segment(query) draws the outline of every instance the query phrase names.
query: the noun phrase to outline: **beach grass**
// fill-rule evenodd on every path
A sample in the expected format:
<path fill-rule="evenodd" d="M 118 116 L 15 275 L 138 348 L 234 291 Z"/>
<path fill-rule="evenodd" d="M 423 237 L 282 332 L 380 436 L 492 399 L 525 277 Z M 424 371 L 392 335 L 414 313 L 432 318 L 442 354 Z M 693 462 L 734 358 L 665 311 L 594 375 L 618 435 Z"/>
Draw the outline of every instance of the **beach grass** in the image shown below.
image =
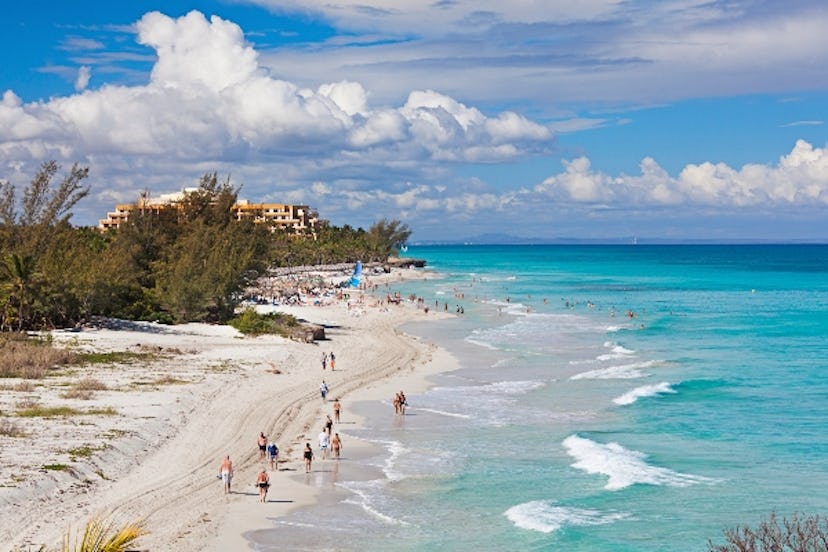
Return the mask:
<path fill-rule="evenodd" d="M 138 539 L 148 533 L 141 521 L 126 523 L 119 527 L 110 519 L 100 516 L 96 516 L 87 522 L 80 538 L 72 539 L 69 531 L 65 534 L 62 552 L 124 552 L 135 549 L 135 544 Z"/>
<path fill-rule="evenodd" d="M 72 363 L 76 357 L 76 353 L 69 350 L 53 347 L 50 340 L 34 338 L 18 334 L 5 334 L 0 337 L 0 378 L 42 379 L 58 367 Z"/>
<path fill-rule="evenodd" d="M 74 461 L 79 458 L 87 458 L 92 456 L 95 452 L 99 452 L 107 449 L 109 447 L 105 444 L 99 446 L 85 445 L 80 446 L 71 448 L 67 452 L 70 456 L 73 462 Z"/>
<path fill-rule="evenodd" d="M 65 398 L 74 399 L 89 400 L 93 398 L 94 392 L 108 389 L 108 386 L 102 381 L 92 378 L 85 378 L 70 386 L 72 387 L 60 395 Z"/>
<path fill-rule="evenodd" d="M 114 351 L 107 352 L 89 352 L 77 353 L 75 362 L 81 364 L 106 364 L 127 363 L 150 360 L 157 357 L 157 352 Z"/>
<path fill-rule="evenodd" d="M 27 380 L 23 380 L 14 384 L 0 385 L 0 391 L 32 392 L 35 390 L 35 384 L 32 382 Z"/>
<path fill-rule="evenodd" d="M 18 409 L 16 414 L 20 417 L 29 418 L 48 418 L 67 417 L 85 415 L 117 415 L 118 413 L 115 409 L 110 407 L 102 408 L 95 408 L 86 410 L 82 410 L 66 406 L 57 406 L 47 407 L 35 405 Z"/>
<path fill-rule="evenodd" d="M 18 424 L 11 420 L 4 419 L 0 419 L 0 435 L 10 437 L 24 437 L 28 435 Z"/>

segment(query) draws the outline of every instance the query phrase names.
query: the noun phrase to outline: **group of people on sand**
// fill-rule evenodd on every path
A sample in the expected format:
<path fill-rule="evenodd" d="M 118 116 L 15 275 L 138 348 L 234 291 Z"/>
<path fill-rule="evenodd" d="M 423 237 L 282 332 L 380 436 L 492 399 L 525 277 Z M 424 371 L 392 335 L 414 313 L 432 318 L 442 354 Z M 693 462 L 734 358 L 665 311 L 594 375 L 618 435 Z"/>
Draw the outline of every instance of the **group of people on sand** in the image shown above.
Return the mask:
<path fill-rule="evenodd" d="M 342 440 L 338 432 L 333 431 L 334 423 L 340 423 L 341 407 L 340 401 L 338 398 L 334 400 L 332 407 L 333 413 L 333 419 L 330 415 L 326 415 L 325 422 L 318 436 L 318 442 L 320 455 L 323 460 L 331 458 L 339 460 L 343 445 Z M 303 454 L 306 473 L 310 473 L 312 468 L 312 463 L 315 456 L 310 442 L 306 442 Z"/>
<path fill-rule="evenodd" d="M 255 484 L 259 492 L 259 498 L 260 502 L 266 502 L 267 493 L 270 485 L 270 482 L 266 467 L 268 462 L 271 470 L 276 470 L 278 465 L 278 460 L 279 450 L 276 443 L 268 440 L 264 432 L 261 432 L 257 438 L 257 447 L 259 451 L 259 460 L 266 463 L 258 474 Z M 233 465 L 229 455 L 226 455 L 220 464 L 218 477 L 222 480 L 225 494 L 231 494 L 231 484 L 233 476 Z"/>
<path fill-rule="evenodd" d="M 335 371 L 336 362 L 336 358 L 335 354 L 332 350 L 329 354 L 323 351 L 321 358 L 321 363 L 323 371 L 326 370 L 327 366 L 330 365 L 331 371 Z"/>
<path fill-rule="evenodd" d="M 395 410 L 395 414 L 401 415 L 405 415 L 405 409 L 407 405 L 407 400 L 403 391 L 402 390 L 395 394 L 393 401 L 394 408 Z"/>
<path fill-rule="evenodd" d="M 225 494 L 231 493 L 231 483 L 233 476 L 233 465 L 229 455 L 226 455 L 220 465 L 218 477 L 222 480 Z M 262 469 L 258 476 L 255 484 L 259 491 L 259 498 L 260 502 L 266 502 L 266 496 L 270 485 L 268 476 L 266 469 Z"/>
<path fill-rule="evenodd" d="M 332 404 L 332 416 L 326 414 L 324 424 L 318 436 L 319 452 L 323 460 L 330 458 L 340 460 L 343 443 L 339 433 L 333 430 L 335 424 L 339 424 L 342 410 L 340 399 L 336 398 Z M 256 441 L 259 454 L 258 459 L 263 462 L 263 467 L 257 476 L 255 484 L 259 493 L 259 501 L 263 503 L 267 501 L 267 495 L 270 485 L 270 480 L 267 468 L 268 463 L 271 470 L 277 470 L 279 450 L 277 445 L 268 439 L 264 432 L 260 432 Z M 222 480 L 225 494 L 231 493 L 231 483 L 234 473 L 230 456 L 226 455 L 220 464 L 218 477 Z M 402 390 L 395 394 L 393 401 L 396 415 L 404 415 L 407 404 L 406 396 Z M 306 442 L 303 452 L 303 457 L 306 473 L 310 473 L 315 455 L 310 442 Z M 321 390 L 323 401 L 327 394 L 327 386 L 323 380 Z"/>

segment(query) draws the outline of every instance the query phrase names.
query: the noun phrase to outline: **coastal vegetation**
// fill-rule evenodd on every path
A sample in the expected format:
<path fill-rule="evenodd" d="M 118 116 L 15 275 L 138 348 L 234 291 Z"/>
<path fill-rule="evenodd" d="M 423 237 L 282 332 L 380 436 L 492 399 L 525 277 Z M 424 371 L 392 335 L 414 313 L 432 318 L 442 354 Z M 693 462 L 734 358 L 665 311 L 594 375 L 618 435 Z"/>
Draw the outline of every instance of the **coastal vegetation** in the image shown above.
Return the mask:
<path fill-rule="evenodd" d="M 148 533 L 142 521 L 125 523 L 119 526 L 110 518 L 102 516 L 96 516 L 87 522 L 81 535 L 73 540 L 68 532 L 65 536 L 62 552 L 124 552 L 134 549 L 137 540 Z"/>
<path fill-rule="evenodd" d="M 13 333 L 0 334 L 0 378 L 14 378 L 41 379 L 57 368 L 74 362 L 77 354 L 70 350 L 52 347 L 51 341 Z M 22 388 L 18 390 L 26 390 Z"/>
<path fill-rule="evenodd" d="M 828 519 L 818 515 L 802 516 L 795 514 L 791 519 L 785 518 L 780 521 L 775 514 L 771 514 L 768 519 L 764 520 L 755 528 L 747 526 L 741 526 L 723 531 L 726 544 L 715 544 L 710 540 L 708 547 L 708 552 L 815 552 L 828 550 Z"/>
<path fill-rule="evenodd" d="M 0 181 L 0 331 L 5 332 L 70 327 L 99 316 L 170 323 L 197 321 L 224 323 L 233 318 L 245 287 L 270 267 L 366 261 L 383 261 L 395 254 L 412 232 L 400 221 L 381 220 L 367 230 L 347 226 L 337 227 L 323 221 L 315 232 L 302 234 L 234 218 L 230 209 L 240 192 L 228 179 L 221 181 L 215 173 L 203 175 L 196 191 L 187 194 L 178 209 L 155 212 L 137 210 L 122 227 L 105 232 L 71 225 L 72 209 L 91 192 L 84 184 L 90 170 L 74 164 L 60 182 L 55 181 L 60 168 L 54 161 L 45 162 L 19 198 L 12 183 Z"/>
<path fill-rule="evenodd" d="M 252 335 L 273 334 L 280 335 L 284 337 L 293 337 L 294 330 L 299 326 L 299 322 L 294 316 L 277 312 L 263 314 L 257 313 L 254 309 L 248 308 L 243 311 L 240 315 L 230 320 L 229 324 L 245 335 Z"/>

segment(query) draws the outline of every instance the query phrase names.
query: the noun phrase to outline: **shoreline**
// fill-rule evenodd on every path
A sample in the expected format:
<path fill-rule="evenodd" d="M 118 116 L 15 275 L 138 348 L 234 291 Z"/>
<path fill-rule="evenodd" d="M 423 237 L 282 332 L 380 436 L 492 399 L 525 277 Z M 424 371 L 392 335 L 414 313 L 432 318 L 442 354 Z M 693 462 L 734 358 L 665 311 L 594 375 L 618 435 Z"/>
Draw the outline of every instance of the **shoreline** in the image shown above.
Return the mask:
<path fill-rule="evenodd" d="M 317 388 L 322 377 L 331 385 L 331 398 L 343 398 L 343 421 L 359 423 L 348 410 L 348 403 L 386 397 L 401 388 L 411 393 L 428 388 L 427 377 L 456 368 L 453 356 L 435 346 L 397 329 L 408 321 L 446 318 L 445 313 L 426 313 L 411 302 L 388 306 L 365 294 L 357 312 L 341 301 L 328 305 L 285 308 L 309 321 L 326 324 L 326 340 L 309 345 L 271 336 L 240 338 L 233 328 L 193 324 L 169 327 L 129 323 L 128 329 L 54 332 L 55 341 L 96 350 L 157 350 L 161 356 L 148 362 L 84 369 L 62 378 L 69 381 L 92 373 L 107 384 L 92 400 L 74 402 L 88 409 L 101 407 L 116 410 L 116 416 L 84 416 L 82 420 L 24 420 L 28 437 L 2 438 L 3 484 L 0 488 L 0 515 L 4 520 L 0 538 L 12 550 L 59 543 L 70 526 L 75 532 L 95 514 L 104 513 L 119 521 L 145 520 L 149 533 L 138 541 L 138 550 L 210 550 L 247 549 L 251 544 L 244 534 L 272 526 L 269 520 L 318 501 L 321 490 L 301 480 L 300 446 L 307 440 L 316 448 L 317 429 L 331 405 L 321 402 Z M 280 450 L 278 471 L 270 472 L 272 487 L 266 505 L 259 504 L 252 483 L 261 465 L 254 441 L 260 430 L 275 438 Z M 223 455 L 230 454 L 236 471 L 232 494 L 225 496 L 214 474 Z M 64 404 L 58 389 L 67 381 L 50 381 L 51 377 L 34 382 L 38 397 L 47 404 Z M 394 269 L 386 278 L 373 278 L 376 285 L 432 276 L 418 271 Z M 4 415 L 24 396 L 5 383 L 0 393 Z M 321 370 L 319 355 L 327 349 L 337 351 L 337 371 Z M 53 473 L 41 467 L 62 462 L 69 468 Z M 82 458 L 66 454 L 85 446 L 90 453 Z M 347 447 L 357 447 L 356 439 L 349 439 Z"/>
<path fill-rule="evenodd" d="M 286 516 L 299 509 L 317 506 L 323 501 L 332 499 L 328 496 L 337 481 L 362 480 L 370 473 L 375 472 L 370 478 L 383 477 L 377 468 L 361 464 L 359 460 L 375 452 L 376 445 L 350 434 L 350 430 L 364 428 L 365 417 L 350 410 L 349 406 L 357 403 L 389 399 L 401 388 L 411 395 L 427 390 L 431 385 L 427 379 L 434 375 L 454 370 L 459 366 L 456 359 L 444 350 L 423 342 L 416 337 L 394 330 L 399 340 L 418 342 L 419 354 L 411 359 L 406 369 L 398 369 L 366 383 L 361 387 L 341 394 L 333 394 L 342 401 L 342 423 L 334 425 L 334 431 L 342 433 L 345 441 L 341 460 L 319 458 L 317 435 L 324 423 L 325 414 L 332 414 L 330 408 L 332 401 L 325 403 L 307 431 L 303 433 L 301 441 L 310 443 L 315 454 L 311 474 L 304 474 L 301 459 L 293 458 L 287 468 L 281 461 L 277 472 L 269 472 L 271 485 L 267 501 L 277 503 L 276 508 L 264 508 L 253 500 L 252 489 L 244 493 L 251 495 L 248 500 L 237 501 L 229 505 L 219 531 L 202 549 L 216 552 L 252 548 L 255 533 L 274 530 L 273 519 Z M 241 485 L 248 485 L 246 478 Z M 283 449 L 280 443 L 280 459 Z M 341 490 L 333 492 L 349 493 Z"/>

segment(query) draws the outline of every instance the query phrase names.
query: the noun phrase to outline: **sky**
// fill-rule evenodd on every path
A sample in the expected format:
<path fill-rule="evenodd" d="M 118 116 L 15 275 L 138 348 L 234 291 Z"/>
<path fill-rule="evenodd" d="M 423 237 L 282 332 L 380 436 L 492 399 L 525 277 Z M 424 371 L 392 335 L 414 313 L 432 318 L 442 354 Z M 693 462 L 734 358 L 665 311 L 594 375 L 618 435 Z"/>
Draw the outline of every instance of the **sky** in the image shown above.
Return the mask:
<path fill-rule="evenodd" d="M 20 196 L 43 162 L 57 160 L 64 176 L 75 162 L 90 169 L 90 195 L 74 207 L 72 223 L 92 226 L 118 203 L 133 203 L 143 191 L 155 196 L 198 185 L 201 176 L 214 173 L 239 189 L 239 197 L 255 202 L 308 204 L 332 224 L 366 228 L 380 219 L 401 220 L 413 230 L 411 241 L 476 241 L 499 234 L 540 240 L 567 238 L 597 240 L 828 241 L 828 3 L 823 0 L 509 0 L 131 0 L 127 2 L 32 0 L 5 4 L 0 24 L 0 178 L 14 185 Z"/>

